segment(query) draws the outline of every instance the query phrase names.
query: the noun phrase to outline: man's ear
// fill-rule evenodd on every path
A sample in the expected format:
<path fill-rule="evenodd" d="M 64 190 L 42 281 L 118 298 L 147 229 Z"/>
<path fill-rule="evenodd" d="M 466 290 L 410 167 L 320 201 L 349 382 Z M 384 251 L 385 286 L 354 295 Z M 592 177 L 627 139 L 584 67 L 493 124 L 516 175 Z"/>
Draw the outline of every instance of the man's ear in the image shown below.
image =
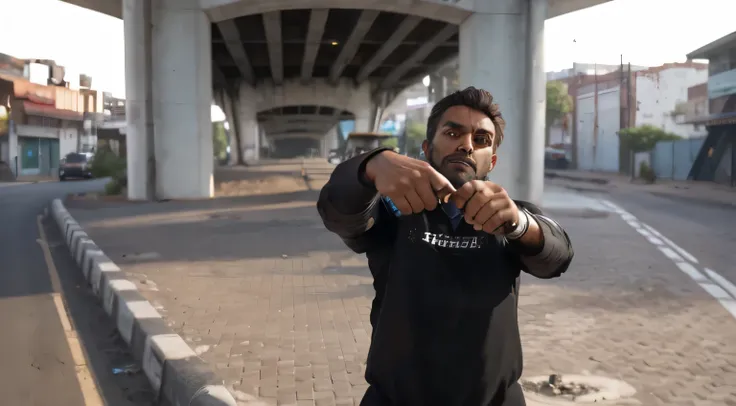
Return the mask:
<path fill-rule="evenodd" d="M 431 158 L 429 155 L 429 144 L 428 140 L 425 139 L 422 143 L 421 147 L 424 154 L 425 158 L 427 161 L 428 162 L 430 162 Z"/>
<path fill-rule="evenodd" d="M 489 172 L 491 171 L 495 168 L 497 160 L 497 155 L 494 153 L 491 158 L 491 166 Z"/>

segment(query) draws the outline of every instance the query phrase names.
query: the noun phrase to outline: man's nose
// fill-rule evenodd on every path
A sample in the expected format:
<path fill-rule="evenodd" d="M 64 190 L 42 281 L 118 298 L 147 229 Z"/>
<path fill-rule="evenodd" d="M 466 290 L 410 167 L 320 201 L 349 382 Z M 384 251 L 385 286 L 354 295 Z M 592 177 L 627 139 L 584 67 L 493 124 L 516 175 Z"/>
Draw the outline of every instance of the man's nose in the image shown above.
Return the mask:
<path fill-rule="evenodd" d="M 459 144 L 457 149 L 458 151 L 462 151 L 469 155 L 473 152 L 473 148 L 472 137 L 473 136 L 468 135 L 461 137 L 460 138 L 460 144 Z"/>

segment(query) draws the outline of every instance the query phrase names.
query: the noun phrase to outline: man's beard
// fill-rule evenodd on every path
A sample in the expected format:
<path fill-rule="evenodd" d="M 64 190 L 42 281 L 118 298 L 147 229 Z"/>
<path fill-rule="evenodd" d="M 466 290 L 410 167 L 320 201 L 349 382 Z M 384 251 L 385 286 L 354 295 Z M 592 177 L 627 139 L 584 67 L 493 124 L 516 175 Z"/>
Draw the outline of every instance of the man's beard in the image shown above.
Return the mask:
<path fill-rule="evenodd" d="M 435 156 L 433 147 L 430 144 L 428 161 L 433 168 L 448 179 L 453 186 L 457 189 L 466 183 L 478 179 L 476 170 L 475 163 L 467 154 L 451 154 L 441 159 L 439 165 Z M 469 167 L 464 171 L 457 171 L 450 166 L 452 161 L 458 161 L 458 160 L 467 162 L 473 167 Z"/>

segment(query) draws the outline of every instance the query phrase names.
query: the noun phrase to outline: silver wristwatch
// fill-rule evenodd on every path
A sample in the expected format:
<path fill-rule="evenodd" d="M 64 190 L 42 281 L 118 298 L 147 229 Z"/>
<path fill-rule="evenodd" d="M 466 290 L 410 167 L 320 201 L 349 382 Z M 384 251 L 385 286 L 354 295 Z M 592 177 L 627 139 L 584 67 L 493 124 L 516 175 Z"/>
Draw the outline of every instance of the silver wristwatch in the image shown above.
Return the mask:
<path fill-rule="evenodd" d="M 519 218 L 518 222 L 514 225 L 514 229 L 504 236 L 509 240 L 516 240 L 520 238 L 525 235 L 529 228 L 530 219 L 528 214 L 525 209 L 519 208 Z"/>

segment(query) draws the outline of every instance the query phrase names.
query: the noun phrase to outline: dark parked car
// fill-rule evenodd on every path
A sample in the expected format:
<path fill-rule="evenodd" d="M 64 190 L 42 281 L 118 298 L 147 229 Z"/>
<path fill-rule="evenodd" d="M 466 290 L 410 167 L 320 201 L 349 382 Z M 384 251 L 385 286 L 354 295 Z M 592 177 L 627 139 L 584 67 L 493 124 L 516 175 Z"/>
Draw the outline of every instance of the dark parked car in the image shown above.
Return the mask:
<path fill-rule="evenodd" d="M 87 179 L 92 178 L 91 167 L 91 154 L 79 153 L 69 153 L 60 161 L 59 170 L 59 180 L 64 181 L 70 178 L 82 178 Z"/>
<path fill-rule="evenodd" d="M 544 165 L 546 169 L 569 169 L 570 162 L 568 158 L 565 150 L 548 147 L 545 150 L 545 165 Z"/>

